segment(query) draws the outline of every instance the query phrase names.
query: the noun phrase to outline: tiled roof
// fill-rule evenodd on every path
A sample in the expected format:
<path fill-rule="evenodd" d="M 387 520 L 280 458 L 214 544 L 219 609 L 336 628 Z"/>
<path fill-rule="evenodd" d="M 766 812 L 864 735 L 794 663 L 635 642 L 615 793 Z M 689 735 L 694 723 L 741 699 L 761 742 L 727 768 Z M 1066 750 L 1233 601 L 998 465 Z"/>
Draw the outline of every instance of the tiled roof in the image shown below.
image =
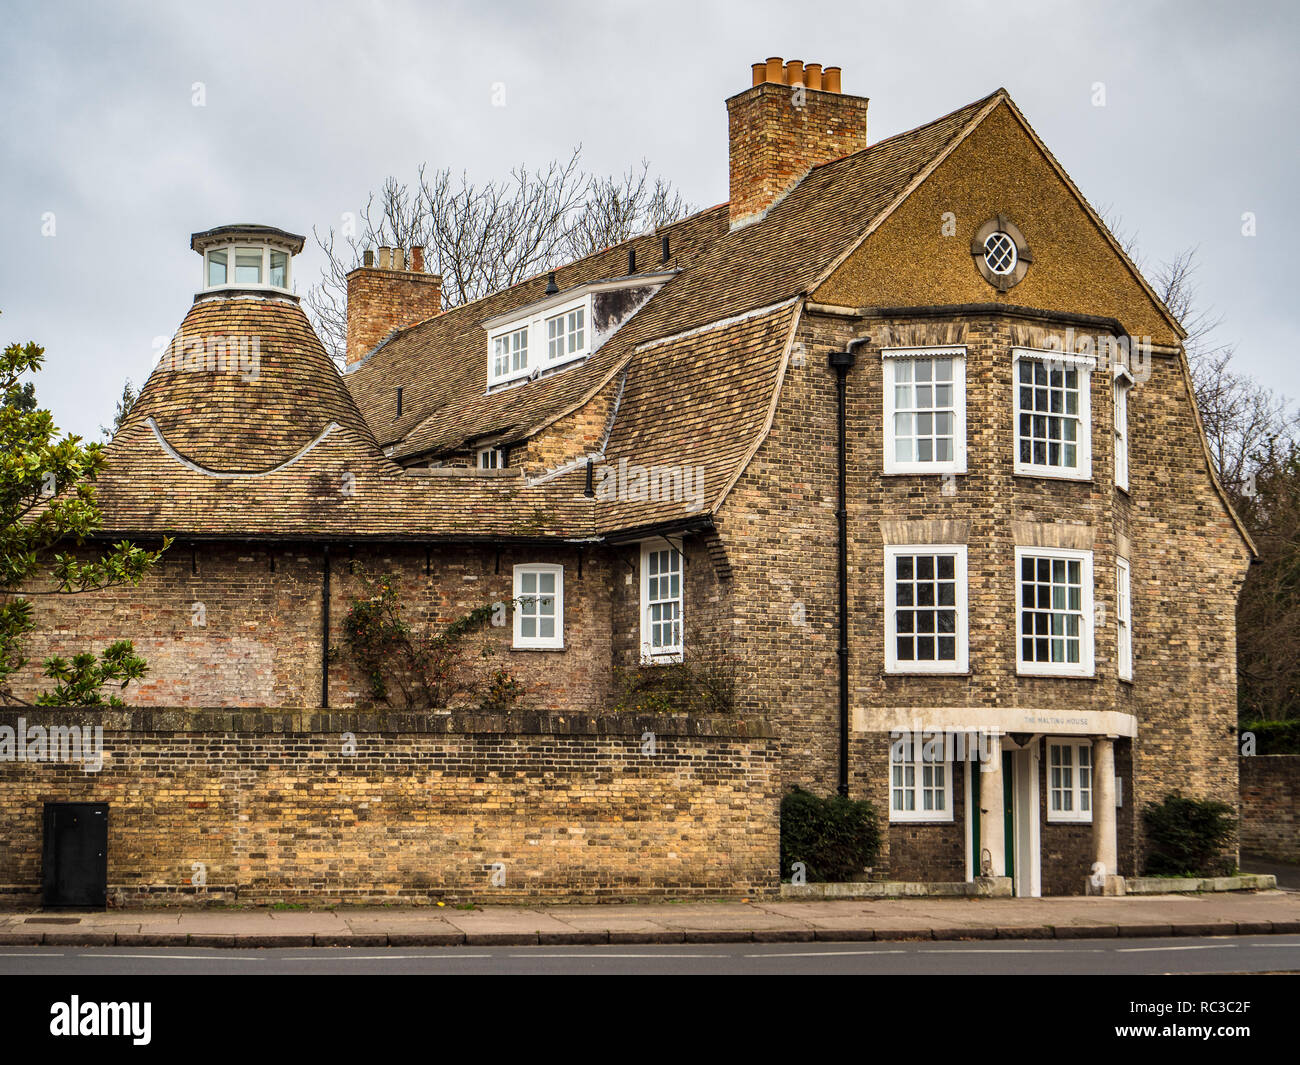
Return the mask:
<path fill-rule="evenodd" d="M 295 303 L 279 300 L 200 300 L 182 323 L 183 334 L 260 337 L 257 376 L 245 382 L 238 373 L 160 366 L 148 380 L 135 410 L 113 442 L 98 487 L 107 531 L 134 534 L 167 531 L 210 536 L 465 537 L 481 536 L 586 537 L 711 513 L 763 439 L 804 295 L 992 101 L 990 96 L 926 126 L 815 168 L 760 221 L 730 232 L 726 204 L 558 270 L 560 288 L 625 275 L 629 243 L 642 269 L 660 270 L 660 236 L 670 236 L 675 275 L 585 363 L 548 377 L 486 396 L 486 344 L 482 321 L 541 299 L 547 281 L 543 276 L 408 328 L 392 337 L 341 378 Z M 586 497 L 583 465 L 531 484 L 521 473 L 412 475 L 384 455 L 386 446 L 398 457 L 460 447 L 483 435 L 531 435 L 603 390 L 619 389 L 619 403 L 598 467 L 690 470 L 689 493 L 641 499 L 635 482 L 616 481 L 614 498 Z M 403 417 L 396 419 L 395 388 L 403 387 Z"/>
<path fill-rule="evenodd" d="M 143 388 L 126 425 L 152 418 L 168 444 L 186 460 L 218 472 L 260 472 L 282 464 L 308 446 L 332 421 L 348 427 L 372 448 L 375 442 L 367 424 L 299 306 L 285 299 L 206 298 L 195 302 Z"/>
<path fill-rule="evenodd" d="M 774 303 L 808 290 L 818 277 L 907 186 L 911 179 L 960 133 L 993 97 L 989 96 L 923 127 L 813 169 L 763 220 L 729 232 L 726 204 L 702 213 L 668 230 L 681 270 L 584 366 L 506 390 L 486 395 L 487 358 L 482 320 L 540 299 L 546 282 L 541 278 L 422 323 L 393 337 L 346 381 L 383 444 L 396 443 L 395 457 L 423 453 L 437 447 L 453 448 L 476 436 L 537 429 L 601 381 L 637 343 L 676 333 Z M 619 274 L 626 269 L 626 244 L 562 269 L 557 279 L 561 287 Z M 657 236 L 635 240 L 638 263 L 654 263 Z M 394 388 L 403 385 L 404 419 L 393 421 Z"/>
<path fill-rule="evenodd" d="M 410 435 L 413 445 L 397 447 L 398 456 L 425 450 L 454 447 L 466 439 L 515 427 L 526 429 L 546 423 L 552 413 L 567 407 L 607 376 L 618 360 L 608 345 L 582 366 L 521 386 L 486 395 L 486 338 L 481 322 L 543 299 L 548 278 L 543 275 L 483 299 L 453 309 L 399 333 L 344 376 L 346 382 L 383 446 L 401 443 Z M 632 248 L 642 269 L 680 268 L 694 261 L 727 226 L 727 208 L 724 204 L 652 233 L 587 257 L 555 272 L 560 289 L 626 274 L 628 248 Z M 395 387 L 403 386 L 403 418 L 395 419 Z M 661 238 L 669 237 L 671 258 L 665 265 L 661 258 Z"/>

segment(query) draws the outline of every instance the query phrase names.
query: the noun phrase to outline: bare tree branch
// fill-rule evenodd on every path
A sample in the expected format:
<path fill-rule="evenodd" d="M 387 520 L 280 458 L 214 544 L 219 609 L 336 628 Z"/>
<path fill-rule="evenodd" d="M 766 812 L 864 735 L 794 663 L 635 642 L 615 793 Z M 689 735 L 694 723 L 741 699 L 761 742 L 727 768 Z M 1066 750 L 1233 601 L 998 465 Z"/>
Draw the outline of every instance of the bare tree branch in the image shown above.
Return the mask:
<path fill-rule="evenodd" d="M 503 181 L 477 184 L 446 169 L 430 172 L 421 166 L 414 189 L 390 176 L 360 214 L 360 234 L 341 239 L 331 227 L 324 235 L 313 228 L 313 236 L 327 259 L 319 281 L 309 292 L 305 301 L 319 336 L 335 360 L 342 361 L 346 347 L 346 274 L 360 264 L 366 247 L 426 248 L 426 269 L 442 276 L 442 298 L 445 309 L 471 302 L 543 272 L 685 216 L 692 209 L 662 177 L 651 180 L 648 161 L 620 176 L 598 177 L 582 171 L 580 146 L 566 160 L 556 160 L 533 172 L 519 165 Z"/>

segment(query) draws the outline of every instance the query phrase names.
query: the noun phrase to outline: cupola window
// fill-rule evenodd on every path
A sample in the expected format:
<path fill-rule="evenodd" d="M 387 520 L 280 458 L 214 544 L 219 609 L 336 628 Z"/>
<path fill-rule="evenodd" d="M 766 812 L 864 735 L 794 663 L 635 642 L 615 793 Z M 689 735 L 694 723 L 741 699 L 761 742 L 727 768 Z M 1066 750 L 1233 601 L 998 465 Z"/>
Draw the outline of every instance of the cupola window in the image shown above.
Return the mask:
<path fill-rule="evenodd" d="M 303 247 L 303 238 L 272 227 L 249 225 L 223 227 L 192 235 L 190 247 L 204 257 L 203 290 L 232 289 L 290 293 L 292 284 L 291 259 Z"/>

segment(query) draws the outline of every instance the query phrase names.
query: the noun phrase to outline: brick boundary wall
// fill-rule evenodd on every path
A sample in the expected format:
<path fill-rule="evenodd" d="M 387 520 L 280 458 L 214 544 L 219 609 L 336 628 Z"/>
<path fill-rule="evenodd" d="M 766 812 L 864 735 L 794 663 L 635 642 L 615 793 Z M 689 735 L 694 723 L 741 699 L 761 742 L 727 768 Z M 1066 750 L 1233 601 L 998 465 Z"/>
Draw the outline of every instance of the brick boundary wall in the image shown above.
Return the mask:
<path fill-rule="evenodd" d="M 1300 754 L 1254 755 L 1239 758 L 1241 812 L 1239 830 L 1239 844 L 1242 853 L 1288 862 L 1300 862 Z"/>
<path fill-rule="evenodd" d="M 110 803 L 108 874 L 110 905 L 304 902 L 425 904 L 442 900 L 509 901 L 705 895 L 773 895 L 778 891 L 780 777 L 776 745 L 764 719 L 691 715 L 288 712 L 247 710 L 5 710 L 0 711 L 0 727 L 102 726 L 104 758 L 100 772 L 88 772 L 79 762 L 0 761 L 0 899 L 29 904 L 40 899 L 43 803 L 51 800 Z M 204 889 L 191 884 L 196 861 L 207 874 Z M 493 885 L 494 864 L 502 863 L 505 886 Z"/>

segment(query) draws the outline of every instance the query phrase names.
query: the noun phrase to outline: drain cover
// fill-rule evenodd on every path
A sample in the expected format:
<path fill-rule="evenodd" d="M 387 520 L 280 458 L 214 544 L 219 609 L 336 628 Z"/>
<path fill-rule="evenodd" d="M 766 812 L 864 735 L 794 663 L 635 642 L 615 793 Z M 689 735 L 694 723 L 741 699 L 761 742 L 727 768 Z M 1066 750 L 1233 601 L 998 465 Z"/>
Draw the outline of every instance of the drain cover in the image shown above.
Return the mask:
<path fill-rule="evenodd" d="M 76 924 L 80 922 L 81 918 L 71 917 L 31 917 L 26 919 L 24 923 L 64 924 Z"/>

